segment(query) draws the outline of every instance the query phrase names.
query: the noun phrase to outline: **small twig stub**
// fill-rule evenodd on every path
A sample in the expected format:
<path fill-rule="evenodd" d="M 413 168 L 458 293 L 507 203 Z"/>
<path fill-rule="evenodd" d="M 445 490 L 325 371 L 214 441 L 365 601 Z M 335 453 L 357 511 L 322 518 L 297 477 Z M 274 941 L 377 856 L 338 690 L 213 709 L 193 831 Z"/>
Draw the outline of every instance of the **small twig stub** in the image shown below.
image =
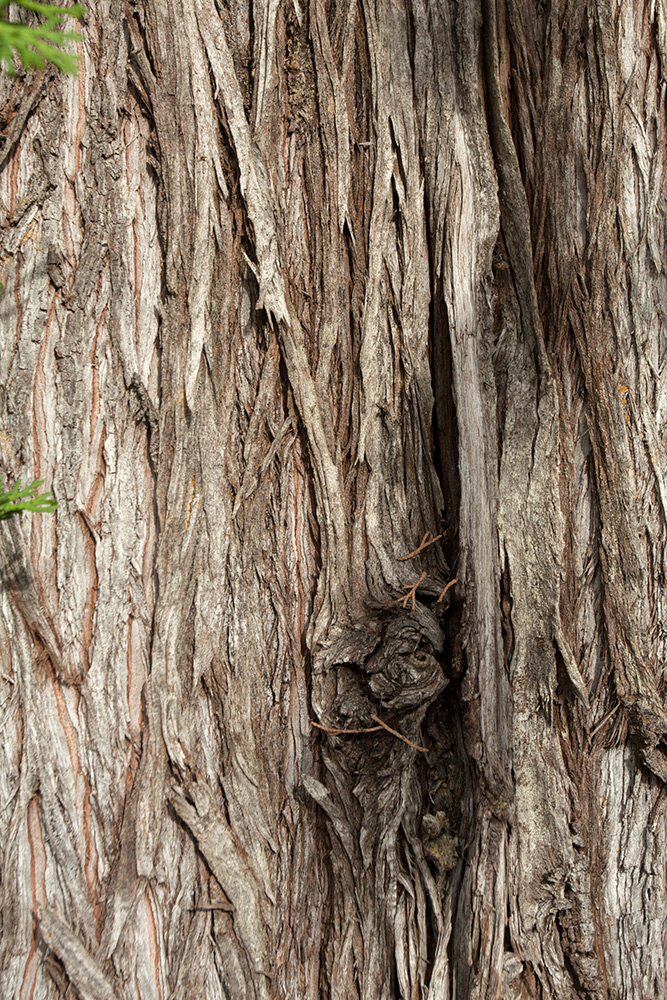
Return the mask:
<path fill-rule="evenodd" d="M 323 731 L 335 735 L 352 735 L 365 734 L 384 730 L 407 744 L 414 749 L 421 752 L 427 752 L 427 748 L 420 746 L 390 726 L 373 713 L 370 717 L 378 724 L 372 727 L 353 729 L 342 729 L 334 727 L 329 727 L 311 720 L 310 725 Z"/>
<path fill-rule="evenodd" d="M 416 595 L 417 589 L 428 574 L 424 571 L 416 582 L 412 585 L 407 585 L 403 588 L 409 591 L 404 595 L 398 598 L 397 602 L 402 603 L 405 609 L 409 600 L 412 599 L 412 610 L 415 610 L 416 604 Z"/>
<path fill-rule="evenodd" d="M 404 556 L 398 557 L 396 561 L 404 561 L 412 558 L 417 555 L 429 546 L 433 544 L 442 538 L 442 534 L 438 534 L 437 536 L 431 536 L 431 532 L 427 531 L 423 537 L 419 545 L 415 550 Z"/>
<path fill-rule="evenodd" d="M 450 588 L 454 586 L 459 580 L 455 578 L 449 582 L 448 582 L 437 599 L 436 604 L 441 603 L 444 597 Z"/>

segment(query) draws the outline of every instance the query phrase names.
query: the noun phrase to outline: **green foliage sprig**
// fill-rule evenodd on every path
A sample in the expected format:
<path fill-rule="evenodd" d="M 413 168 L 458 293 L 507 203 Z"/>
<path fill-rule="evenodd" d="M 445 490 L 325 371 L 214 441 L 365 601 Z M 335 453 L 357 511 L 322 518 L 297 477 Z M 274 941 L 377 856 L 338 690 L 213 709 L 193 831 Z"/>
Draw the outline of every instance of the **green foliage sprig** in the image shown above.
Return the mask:
<path fill-rule="evenodd" d="M 37 488 L 43 484 L 44 480 L 34 480 L 30 487 L 20 490 L 20 479 L 9 492 L 0 492 L 0 521 L 26 510 L 39 513 L 46 512 L 52 512 L 59 507 L 50 492 L 37 495 Z M 0 491 L 3 485 L 0 478 Z"/>
<path fill-rule="evenodd" d="M 12 63 L 14 51 L 18 54 L 25 70 L 36 69 L 44 69 L 49 62 L 66 73 L 76 75 L 78 67 L 78 55 L 64 51 L 65 41 L 78 38 L 76 32 L 66 32 L 57 30 L 64 16 L 82 17 L 85 13 L 85 8 L 77 2 L 70 7 L 56 6 L 36 0 L 0 0 L 0 66 L 4 66 L 11 77 L 16 75 Z M 44 23 L 39 25 L 27 25 L 6 21 L 6 9 L 11 1 L 20 7 L 34 12 L 44 18 Z"/>

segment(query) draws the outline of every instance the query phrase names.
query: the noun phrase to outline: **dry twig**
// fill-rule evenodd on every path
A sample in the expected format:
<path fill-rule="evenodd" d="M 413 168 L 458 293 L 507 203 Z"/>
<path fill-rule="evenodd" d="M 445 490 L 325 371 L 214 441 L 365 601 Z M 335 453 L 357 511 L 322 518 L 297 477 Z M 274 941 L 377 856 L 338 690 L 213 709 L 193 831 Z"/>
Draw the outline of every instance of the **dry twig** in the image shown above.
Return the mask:
<path fill-rule="evenodd" d="M 595 727 L 591 730 L 589 739 L 592 739 L 609 720 L 614 716 L 621 706 L 619 702 L 614 708 L 609 711 Z"/>
<path fill-rule="evenodd" d="M 372 713 L 371 718 L 379 724 L 372 727 L 357 729 L 343 729 L 326 726 L 311 720 L 310 724 L 314 727 L 331 734 L 336 735 L 346 735 L 365 734 L 385 730 L 418 751 L 423 752 L 427 752 L 427 748 L 421 747 L 399 732 L 392 728 L 378 717 Z"/>
<path fill-rule="evenodd" d="M 407 555 L 401 557 L 397 557 L 397 561 L 404 561 L 412 558 L 429 546 L 442 538 L 442 533 L 429 539 L 430 531 L 427 531 L 417 549 Z"/>
<path fill-rule="evenodd" d="M 400 733 L 389 726 L 374 714 L 371 714 L 371 718 L 379 724 L 384 729 L 406 743 L 413 748 L 421 752 L 427 752 L 427 748 L 418 745 Z"/>
<path fill-rule="evenodd" d="M 456 578 L 447 583 L 447 584 L 442 591 L 436 602 L 436 603 L 440 603 L 443 599 L 448 590 L 455 584 L 459 581 Z"/>
<path fill-rule="evenodd" d="M 398 598 L 397 597 L 397 602 L 402 602 L 405 609 L 408 601 L 412 597 L 412 610 L 414 610 L 416 605 L 416 592 L 419 585 L 428 574 L 424 571 L 414 585 L 407 585 L 403 588 L 409 591 L 407 594 Z"/>
<path fill-rule="evenodd" d="M 357 729 L 344 729 L 329 727 L 311 720 L 310 725 L 331 734 L 340 735 L 362 734 L 379 731 L 382 727 L 378 725 L 373 727 Z"/>

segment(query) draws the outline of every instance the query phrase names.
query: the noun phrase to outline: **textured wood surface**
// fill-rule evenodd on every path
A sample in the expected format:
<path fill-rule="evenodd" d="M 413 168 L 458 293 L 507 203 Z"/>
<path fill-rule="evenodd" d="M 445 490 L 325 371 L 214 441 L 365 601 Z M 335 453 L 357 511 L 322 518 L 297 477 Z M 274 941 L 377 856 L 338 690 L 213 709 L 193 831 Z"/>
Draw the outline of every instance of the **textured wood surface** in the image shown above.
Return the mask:
<path fill-rule="evenodd" d="M 90 1 L 81 33 L 79 79 L 48 72 L 0 85 L 0 476 L 43 479 L 59 503 L 58 513 L 0 522 L 0 995 L 25 1000 L 190 1000 L 663 1000 L 667 996 L 665 848 L 666 455 L 665 94 L 667 23 L 663 1 L 259 0 L 251 5 L 213 0 Z"/>

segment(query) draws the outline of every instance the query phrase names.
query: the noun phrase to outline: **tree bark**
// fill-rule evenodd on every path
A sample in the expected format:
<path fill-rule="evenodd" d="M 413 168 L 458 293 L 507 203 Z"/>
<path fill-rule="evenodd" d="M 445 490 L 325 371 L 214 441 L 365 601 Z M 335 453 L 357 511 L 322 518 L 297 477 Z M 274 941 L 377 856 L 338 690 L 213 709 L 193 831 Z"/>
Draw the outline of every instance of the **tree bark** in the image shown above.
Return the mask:
<path fill-rule="evenodd" d="M 524 0 L 262 0 L 249 6 L 218 0 L 91 1 L 81 33 L 78 80 L 47 72 L 0 82 L 0 326 L 0 475 L 44 479 L 60 504 L 55 516 L 27 514 L 1 523 L 0 992 L 12 998 L 292 1000 L 662 1000 L 667 995 L 665 845 L 665 547 L 667 540 L 665 219 L 667 15 L 662 0 L 528 3 Z"/>

